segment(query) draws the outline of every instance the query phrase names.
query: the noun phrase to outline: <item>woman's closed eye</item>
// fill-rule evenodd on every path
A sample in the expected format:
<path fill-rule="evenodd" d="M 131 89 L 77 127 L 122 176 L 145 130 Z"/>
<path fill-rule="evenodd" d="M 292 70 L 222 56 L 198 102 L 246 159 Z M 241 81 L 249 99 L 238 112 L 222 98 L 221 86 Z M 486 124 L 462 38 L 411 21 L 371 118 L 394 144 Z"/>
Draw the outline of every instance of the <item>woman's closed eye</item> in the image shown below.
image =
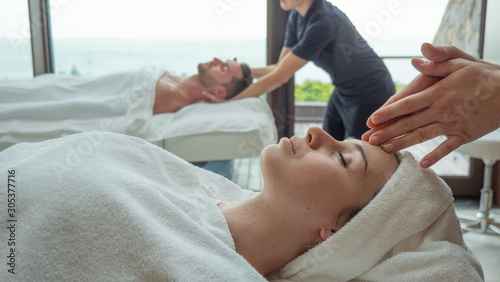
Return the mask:
<path fill-rule="evenodd" d="M 345 168 L 346 166 L 347 168 L 347 164 L 342 153 L 342 152 L 339 151 L 339 155 L 340 159 L 342 162 Z"/>

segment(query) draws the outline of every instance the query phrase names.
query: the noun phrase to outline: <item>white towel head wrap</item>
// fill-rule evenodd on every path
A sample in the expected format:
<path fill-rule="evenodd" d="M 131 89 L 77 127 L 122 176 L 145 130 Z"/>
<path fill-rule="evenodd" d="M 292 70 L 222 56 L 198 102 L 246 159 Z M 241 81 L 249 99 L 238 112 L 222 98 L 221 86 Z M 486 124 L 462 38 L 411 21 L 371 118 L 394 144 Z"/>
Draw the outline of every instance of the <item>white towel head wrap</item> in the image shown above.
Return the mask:
<path fill-rule="evenodd" d="M 299 281 L 346 281 L 357 278 L 368 278 L 385 281 L 396 278 L 418 278 L 418 275 L 404 276 L 411 272 L 407 269 L 426 272 L 430 275 L 435 275 L 428 267 L 436 266 L 435 261 L 439 256 L 441 261 L 447 261 L 441 257 L 444 256 L 453 261 L 455 256 L 470 256 L 466 266 L 459 266 L 475 275 L 482 276 L 482 271 L 477 261 L 464 244 L 458 220 L 454 211 L 452 194 L 448 185 L 430 169 L 422 169 L 419 164 L 409 152 L 405 152 L 397 170 L 374 199 L 349 222 L 335 234 L 286 265 L 280 270 L 270 275 L 267 279 L 274 280 Z M 421 252 L 426 251 L 422 245 L 429 233 L 433 235 L 429 240 L 443 241 L 459 248 L 444 248 L 451 253 L 433 255 L 428 249 L 428 258 L 412 258 L 412 252 Z M 402 252 L 406 253 L 408 265 L 398 257 L 397 261 L 387 262 Z M 453 271 L 458 272 L 454 267 L 448 267 L 441 277 L 450 278 L 447 274 Z M 437 231 L 432 231 L 433 226 L 437 227 Z M 444 216 L 446 221 L 438 220 Z M 443 269 L 437 271 L 443 274 Z M 418 259 L 421 264 L 414 262 Z"/>

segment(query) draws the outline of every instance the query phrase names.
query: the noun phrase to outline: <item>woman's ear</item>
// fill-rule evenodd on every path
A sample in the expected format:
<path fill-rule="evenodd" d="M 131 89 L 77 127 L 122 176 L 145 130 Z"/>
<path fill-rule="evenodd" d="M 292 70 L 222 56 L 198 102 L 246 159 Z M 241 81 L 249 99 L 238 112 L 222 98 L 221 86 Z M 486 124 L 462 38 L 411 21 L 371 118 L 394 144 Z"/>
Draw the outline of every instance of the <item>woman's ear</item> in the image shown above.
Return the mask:
<path fill-rule="evenodd" d="M 323 227 L 320 232 L 320 236 L 322 239 L 324 241 L 334 234 L 335 232 L 335 230 L 331 228 Z"/>
<path fill-rule="evenodd" d="M 227 96 L 227 91 L 225 87 L 221 85 L 214 85 L 216 86 L 209 87 L 208 92 L 212 93 L 214 96 L 220 99 L 225 99 Z"/>

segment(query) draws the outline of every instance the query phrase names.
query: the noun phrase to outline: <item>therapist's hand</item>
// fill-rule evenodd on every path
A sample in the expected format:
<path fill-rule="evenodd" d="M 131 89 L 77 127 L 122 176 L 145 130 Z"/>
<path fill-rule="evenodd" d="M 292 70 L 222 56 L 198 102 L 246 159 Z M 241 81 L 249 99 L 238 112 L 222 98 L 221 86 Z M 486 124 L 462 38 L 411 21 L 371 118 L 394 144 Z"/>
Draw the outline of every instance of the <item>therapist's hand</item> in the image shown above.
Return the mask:
<path fill-rule="evenodd" d="M 429 60 L 435 62 L 443 62 L 448 60 L 462 58 L 471 61 L 476 61 L 480 60 L 466 53 L 454 46 L 435 46 L 429 43 L 422 43 L 421 50 L 422 54 Z M 429 87 L 442 78 L 432 78 L 425 75 L 418 75 L 412 82 L 390 98 L 381 108 L 381 109 L 408 96 L 424 90 Z M 373 118 L 379 111 L 377 111 L 370 116 L 367 122 L 368 127 L 373 128 L 380 126 L 380 124 L 375 122 Z M 411 60 L 414 66 L 419 64 L 414 64 L 419 60 Z M 363 136 L 369 137 L 370 133 Z M 416 67 L 417 71 L 420 68 Z"/>
<path fill-rule="evenodd" d="M 207 91 L 202 91 L 202 94 L 206 96 L 208 98 L 204 101 L 211 103 L 219 103 L 228 102 L 228 100 L 220 98 L 219 98 L 215 95 L 214 94 Z"/>
<path fill-rule="evenodd" d="M 435 149 L 421 160 L 421 167 L 429 167 L 461 145 L 472 141 L 500 127 L 500 70 L 491 65 L 480 62 L 475 62 L 473 57 L 461 56 L 462 58 L 439 62 L 424 61 L 419 59 L 413 59 L 412 63 L 422 74 L 394 96 L 381 108 L 370 117 L 367 123 L 371 130 L 361 138 L 368 141 L 373 145 L 383 145 L 385 152 L 394 152 L 442 135 L 448 138 Z M 466 54 L 460 51 L 460 55 Z"/>

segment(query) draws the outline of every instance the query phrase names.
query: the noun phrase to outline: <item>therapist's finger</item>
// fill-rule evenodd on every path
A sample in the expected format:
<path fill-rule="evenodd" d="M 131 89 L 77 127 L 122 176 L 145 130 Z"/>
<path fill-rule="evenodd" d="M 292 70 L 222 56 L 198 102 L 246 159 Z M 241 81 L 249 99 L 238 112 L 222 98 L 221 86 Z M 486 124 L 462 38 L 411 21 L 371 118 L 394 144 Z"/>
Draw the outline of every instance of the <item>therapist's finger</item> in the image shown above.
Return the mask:
<path fill-rule="evenodd" d="M 219 103 L 226 102 L 226 100 L 217 97 L 213 94 L 207 91 L 202 91 L 202 94 L 206 96 L 208 100 L 208 102 L 213 103 Z"/>
<path fill-rule="evenodd" d="M 440 136 L 444 135 L 444 131 L 441 124 L 434 123 L 423 127 L 418 128 L 414 131 L 408 132 L 403 135 L 398 135 L 398 137 L 391 139 L 384 143 L 380 144 L 384 150 L 388 153 L 393 153 L 404 149 L 414 145 L 419 144 L 434 138 Z"/>
<path fill-rule="evenodd" d="M 413 58 L 411 62 L 414 67 L 423 74 L 429 76 L 441 77 L 445 77 L 458 70 L 466 66 L 471 64 L 471 62 L 467 60 L 463 59 L 455 59 L 443 62 L 438 63 L 430 61 L 426 61 L 417 58 Z"/>
<path fill-rule="evenodd" d="M 396 118 L 400 118 L 404 116 L 408 115 L 427 108 L 432 105 L 434 99 L 433 94 L 432 96 L 433 91 L 424 91 L 404 98 L 392 104 L 385 106 L 378 110 L 374 113 L 372 119 L 375 125 L 383 123 Z"/>
<path fill-rule="evenodd" d="M 432 77 L 420 74 L 414 79 L 406 86 L 394 95 L 380 108 L 373 113 L 368 119 L 366 124 L 369 128 L 373 128 L 377 127 L 391 119 L 395 118 L 397 116 L 390 115 L 385 108 L 409 96 L 413 95 L 422 91 L 428 88 L 434 84 L 442 78 Z"/>
<path fill-rule="evenodd" d="M 411 81 L 411 82 L 395 94 L 388 99 L 388 101 L 381 107 L 391 104 L 400 100 L 408 96 L 422 91 L 432 85 L 440 79 L 420 74 Z"/>
<path fill-rule="evenodd" d="M 426 141 L 437 136 L 447 133 L 436 125 L 442 124 L 438 110 L 432 108 L 428 108 L 425 110 L 402 118 L 398 120 L 391 125 L 379 130 L 370 135 L 368 142 L 372 145 L 380 145 L 384 143 L 387 145 L 394 145 L 387 148 L 386 152 L 393 152 L 398 151 L 412 145 Z M 404 138 L 393 141 L 394 139 L 404 135 Z M 395 148 L 393 150 L 389 149 L 393 147 Z"/>
<path fill-rule="evenodd" d="M 420 162 L 420 166 L 423 168 L 427 168 L 433 165 L 450 153 L 455 150 L 462 145 L 466 143 L 465 138 L 458 136 L 452 136 L 447 139 L 436 148 L 424 157 Z"/>
<path fill-rule="evenodd" d="M 442 62 L 451 59 L 461 58 L 472 61 L 475 61 L 475 58 L 469 54 L 466 53 L 458 48 L 454 46 L 435 46 L 429 43 L 423 43 L 421 47 L 421 51 L 424 56 L 429 60 L 436 62 Z"/>
<path fill-rule="evenodd" d="M 376 126 L 377 127 L 372 128 L 368 131 L 362 135 L 361 140 L 364 141 L 369 141 L 370 137 L 377 132 L 391 125 L 399 119 L 393 119 L 387 122 Z"/>

